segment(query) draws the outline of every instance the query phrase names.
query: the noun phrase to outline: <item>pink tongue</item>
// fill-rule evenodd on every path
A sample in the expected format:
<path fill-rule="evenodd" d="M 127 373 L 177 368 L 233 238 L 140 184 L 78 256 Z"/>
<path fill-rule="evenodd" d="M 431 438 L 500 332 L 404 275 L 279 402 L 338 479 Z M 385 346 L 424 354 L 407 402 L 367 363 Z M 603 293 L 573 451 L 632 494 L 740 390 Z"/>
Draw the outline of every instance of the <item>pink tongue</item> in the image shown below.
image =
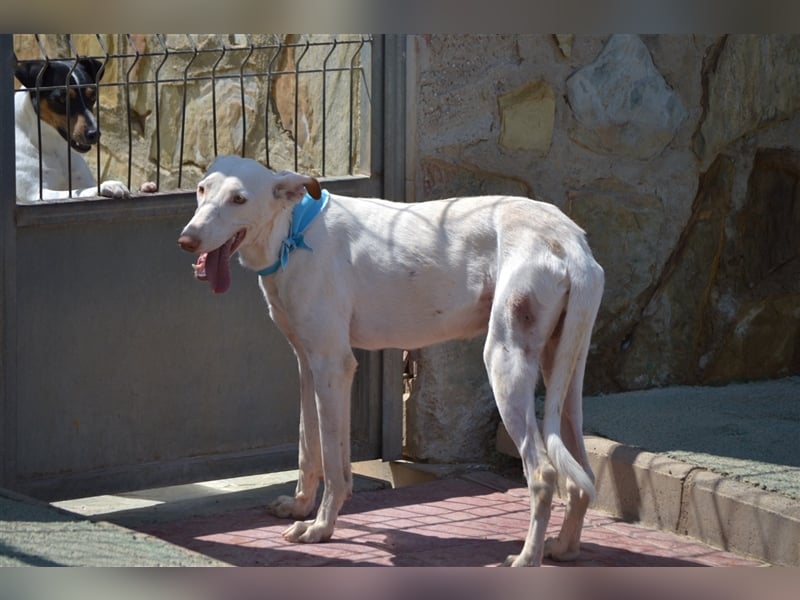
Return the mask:
<path fill-rule="evenodd" d="M 214 293 L 225 293 L 229 288 L 231 283 L 231 279 L 229 267 L 230 249 L 232 245 L 233 238 L 219 248 L 208 253 L 205 262 L 205 272 L 208 280 Z"/>

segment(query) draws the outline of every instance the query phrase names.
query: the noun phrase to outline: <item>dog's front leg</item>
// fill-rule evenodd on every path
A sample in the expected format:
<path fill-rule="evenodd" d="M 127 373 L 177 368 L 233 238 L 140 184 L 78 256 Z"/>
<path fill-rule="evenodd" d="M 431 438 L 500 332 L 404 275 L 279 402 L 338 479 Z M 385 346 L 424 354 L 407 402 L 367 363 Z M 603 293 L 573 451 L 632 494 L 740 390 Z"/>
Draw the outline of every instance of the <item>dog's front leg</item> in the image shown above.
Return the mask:
<path fill-rule="evenodd" d="M 324 486 L 323 497 L 315 519 L 311 521 L 297 521 L 282 534 L 288 541 L 313 543 L 327 540 L 332 536 L 336 520 L 344 501 L 352 495 L 352 479 L 350 461 L 350 398 L 352 379 L 357 365 L 349 346 L 345 353 L 328 353 L 310 358 L 313 373 L 321 446 Z"/>
<path fill-rule="evenodd" d="M 268 511 L 281 518 L 304 519 L 313 511 L 319 481 L 322 476 L 322 460 L 320 445 L 319 423 L 315 399 L 313 375 L 304 351 L 300 348 L 295 348 L 298 361 L 300 384 L 300 417 L 298 479 L 294 496 L 280 496 L 268 506 Z"/>

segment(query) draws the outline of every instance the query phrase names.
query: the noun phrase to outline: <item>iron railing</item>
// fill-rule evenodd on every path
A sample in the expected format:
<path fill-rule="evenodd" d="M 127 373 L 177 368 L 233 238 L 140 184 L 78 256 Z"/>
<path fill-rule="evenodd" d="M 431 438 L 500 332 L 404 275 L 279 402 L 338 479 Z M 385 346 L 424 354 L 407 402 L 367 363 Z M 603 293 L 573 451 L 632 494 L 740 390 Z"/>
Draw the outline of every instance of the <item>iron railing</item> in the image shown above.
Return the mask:
<path fill-rule="evenodd" d="M 365 175 L 369 172 L 371 51 L 374 38 L 370 35 L 163 35 L 136 36 L 132 34 L 58 35 L 14 35 L 17 62 L 93 58 L 103 62 L 102 74 L 95 83 L 100 101 L 95 105 L 96 117 L 105 134 L 89 161 L 99 183 L 104 178 L 123 179 L 118 171 L 126 171 L 127 186 L 132 189 L 135 167 L 162 192 L 185 187 L 188 171 L 204 169 L 218 153 L 235 153 L 259 160 L 273 168 L 310 171 L 319 177 Z M 197 110 L 192 117 L 187 109 L 205 84 L 211 88 L 206 98 L 211 127 L 203 126 L 212 138 L 205 156 L 188 155 L 189 132 L 197 126 Z M 221 98 L 219 88 L 227 81 L 238 87 L 239 109 L 237 132 L 225 127 L 225 138 L 239 143 L 222 144 L 220 114 L 230 103 L 231 95 Z M 127 157 L 110 156 L 105 129 L 123 122 L 125 127 L 116 127 L 114 135 L 126 137 Z M 146 141 L 150 148 L 145 157 L 137 157 L 136 146 Z M 172 102 L 165 106 L 165 89 L 173 92 Z M 314 131 L 307 131 L 309 116 L 315 118 Z M 111 108 L 103 105 L 103 97 L 112 96 Z M 181 103 L 176 111 L 175 99 L 179 94 Z M 38 93 L 54 88 L 37 87 Z M 167 142 L 175 137 L 177 148 Z M 74 86 L 68 80 L 63 88 Z"/>

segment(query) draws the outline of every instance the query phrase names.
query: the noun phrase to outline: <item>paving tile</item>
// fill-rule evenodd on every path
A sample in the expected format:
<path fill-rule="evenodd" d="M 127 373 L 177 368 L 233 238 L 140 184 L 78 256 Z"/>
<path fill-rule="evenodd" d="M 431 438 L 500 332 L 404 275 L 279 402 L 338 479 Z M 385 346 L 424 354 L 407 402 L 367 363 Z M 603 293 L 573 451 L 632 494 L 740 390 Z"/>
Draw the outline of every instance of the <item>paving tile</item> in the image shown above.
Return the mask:
<path fill-rule="evenodd" d="M 484 482 L 460 479 L 439 480 L 405 488 L 359 492 L 344 507 L 332 541 L 310 545 L 289 543 L 280 535 L 290 522 L 270 516 L 262 508 L 236 511 L 218 515 L 181 519 L 137 527 L 141 531 L 234 565 L 255 566 L 493 566 L 501 564 L 508 555 L 520 552 L 529 521 L 529 502 L 527 490 L 506 480 L 495 478 Z M 754 566 L 761 563 L 707 546 L 693 539 L 621 521 L 591 509 L 585 519 L 581 557 L 573 563 L 544 562 L 548 566 Z M 556 500 L 552 512 L 547 535 L 557 535 L 566 511 L 563 502 Z"/>

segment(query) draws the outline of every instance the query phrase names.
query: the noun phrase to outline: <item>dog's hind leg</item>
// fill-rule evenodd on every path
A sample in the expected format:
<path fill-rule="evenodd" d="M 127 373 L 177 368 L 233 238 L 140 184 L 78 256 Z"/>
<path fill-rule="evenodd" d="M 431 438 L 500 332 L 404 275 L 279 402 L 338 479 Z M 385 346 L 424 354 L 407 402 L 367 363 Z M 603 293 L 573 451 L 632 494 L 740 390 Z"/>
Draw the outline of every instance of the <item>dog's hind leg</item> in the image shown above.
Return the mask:
<path fill-rule="evenodd" d="M 594 476 L 588 459 L 583 436 L 583 420 L 582 401 L 584 377 L 592 330 L 601 299 L 604 279 L 602 269 L 590 263 L 581 277 L 573 281 L 571 296 L 564 319 L 546 346 L 542 359 L 545 383 L 550 393 L 552 380 L 564 374 L 564 356 L 577 356 L 574 369 L 570 376 L 560 415 L 560 437 L 566 449 L 583 470 L 574 472 L 581 478 L 589 482 L 588 486 L 567 475 L 566 479 L 567 501 L 566 514 L 558 536 L 545 542 L 545 556 L 561 561 L 575 560 L 580 552 L 580 540 L 584 517 L 592 499 Z M 555 364 L 559 353 L 562 359 L 561 364 Z M 548 418 L 558 418 L 557 414 Z"/>
<path fill-rule="evenodd" d="M 580 551 L 580 540 L 584 518 L 591 499 L 589 495 L 570 478 L 566 478 L 567 503 L 565 516 L 560 532 L 556 538 L 550 538 L 545 541 L 544 555 L 558 561 L 570 561 L 578 558 Z M 566 398 L 561 420 L 561 433 L 565 446 L 581 465 L 593 482 L 594 477 L 585 448 L 582 429 L 582 400 L 583 378 L 587 354 L 584 352 L 578 363 Z M 549 358 L 543 358 L 543 364 L 547 365 L 552 355 L 548 346 L 544 354 Z M 549 372 L 549 366 L 545 366 L 544 372 Z"/>
<path fill-rule="evenodd" d="M 512 566 L 538 566 L 542 562 L 545 535 L 550 516 L 552 499 L 557 480 L 556 471 L 546 453 L 545 446 L 536 421 L 534 396 L 539 367 L 539 356 L 547 338 L 554 327 L 563 302 L 557 294 L 545 304 L 531 293 L 514 289 L 510 293 L 495 298 L 484 353 L 484 360 L 502 421 L 519 452 L 531 497 L 531 515 L 529 528 L 521 554 L 507 557 L 505 564 Z"/>
<path fill-rule="evenodd" d="M 283 533 L 288 541 L 312 543 L 327 540 L 332 536 L 336 520 L 344 501 L 352 495 L 352 480 L 350 460 L 350 398 L 352 382 L 357 363 L 349 346 L 339 352 L 327 351 L 310 353 L 309 361 L 313 374 L 321 447 L 322 468 L 324 481 L 324 490 L 321 503 L 315 519 L 310 521 L 297 521 Z"/>
<path fill-rule="evenodd" d="M 589 285 L 583 287 L 582 292 L 575 289 L 574 294 L 583 293 L 585 297 L 583 302 L 577 303 L 577 310 L 581 315 L 581 331 L 571 342 L 576 345 L 578 357 L 569 385 L 561 414 L 561 437 L 567 449 L 584 470 L 590 481 L 594 484 L 594 478 L 583 438 L 583 382 L 592 330 L 602 295 L 603 285 L 602 269 L 591 269 L 591 276 L 587 278 Z M 560 561 L 575 560 L 580 553 L 580 543 L 583 521 L 592 498 L 589 492 L 567 476 L 566 480 L 567 496 L 567 509 L 558 537 L 549 539 L 545 543 L 545 556 Z M 556 348 L 561 342 L 558 335 L 553 335 L 554 339 L 546 347 L 542 357 L 546 386 L 555 360 Z"/>
<path fill-rule="evenodd" d="M 300 417 L 298 479 L 294 496 L 280 496 L 267 506 L 269 512 L 281 518 L 303 519 L 311 513 L 314 507 L 318 485 L 322 476 L 322 463 L 318 417 L 315 399 L 313 375 L 303 348 L 296 347 L 295 352 L 298 361 L 300 385 Z"/>

